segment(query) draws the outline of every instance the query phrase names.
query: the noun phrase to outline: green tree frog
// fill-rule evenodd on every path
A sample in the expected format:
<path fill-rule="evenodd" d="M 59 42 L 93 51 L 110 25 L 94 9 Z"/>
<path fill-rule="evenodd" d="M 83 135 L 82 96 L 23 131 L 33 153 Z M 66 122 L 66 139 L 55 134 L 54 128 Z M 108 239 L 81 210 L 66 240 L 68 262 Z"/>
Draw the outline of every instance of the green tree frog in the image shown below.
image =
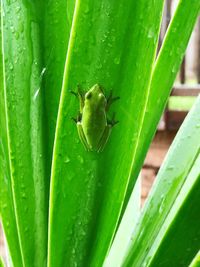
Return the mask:
<path fill-rule="evenodd" d="M 107 99 L 101 88 L 98 84 L 96 84 L 85 93 L 81 92 L 80 88 L 78 87 L 78 93 L 72 92 L 72 93 L 79 97 L 80 105 L 80 112 L 77 119 L 72 118 L 76 123 L 79 137 L 82 143 L 87 151 L 92 151 L 101 152 L 104 148 L 107 142 L 111 132 L 112 127 L 118 122 L 114 118 L 114 114 L 112 120 L 107 120 L 107 112 L 110 106 L 113 102 L 120 97 L 112 97 L 112 91 Z"/>

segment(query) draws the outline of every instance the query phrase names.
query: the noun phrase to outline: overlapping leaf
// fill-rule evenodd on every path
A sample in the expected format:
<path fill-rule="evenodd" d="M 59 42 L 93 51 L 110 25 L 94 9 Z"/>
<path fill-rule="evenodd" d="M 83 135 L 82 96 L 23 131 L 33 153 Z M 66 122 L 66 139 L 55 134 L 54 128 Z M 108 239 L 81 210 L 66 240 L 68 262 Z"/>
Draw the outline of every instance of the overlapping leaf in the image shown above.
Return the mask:
<path fill-rule="evenodd" d="M 163 231 L 169 228 L 176 229 L 172 235 L 165 234 L 168 241 L 168 248 L 165 253 L 172 252 L 168 254 L 169 259 L 162 254 L 163 261 L 159 258 L 162 264 L 169 264 L 161 266 L 176 266 L 181 262 L 186 263 L 189 257 L 190 261 L 193 253 L 197 253 L 198 247 L 198 242 L 199 238 L 197 229 L 198 221 L 195 217 L 198 212 L 198 200 L 193 192 L 199 191 L 199 165 L 195 163 L 198 159 L 200 150 L 200 100 L 200 96 L 194 107 L 183 124 L 173 143 L 159 172 L 154 185 L 133 235 L 131 244 L 125 262 L 123 266 L 140 266 L 145 263 L 147 267 L 154 251 L 156 255 L 156 249 L 159 250 L 159 246 L 153 248 L 154 243 L 162 243 L 163 234 L 156 239 L 164 223 L 166 224 Z M 178 199 L 174 209 L 173 205 L 187 178 L 188 181 L 182 195 Z M 179 246 L 183 248 L 187 245 L 187 241 L 193 243 L 186 254 L 186 248 L 181 250 Z M 197 236 L 197 242 L 191 239 L 190 234 L 194 235 L 194 232 Z M 172 208 L 171 215 L 169 222 L 167 216 Z M 168 238 L 173 237 L 176 241 L 171 242 Z M 160 266 L 157 260 L 154 266 Z M 189 214 L 188 206 L 192 210 Z M 175 258 L 172 250 L 177 254 Z M 178 231 L 179 225 L 182 230 Z M 167 242 L 163 243 L 167 246 Z M 193 218 L 190 222 L 190 217 Z M 184 237 L 186 242 L 183 242 Z M 182 246 L 180 240 L 182 240 Z M 185 216 L 183 211 L 185 211 Z"/>
<path fill-rule="evenodd" d="M 9 166 L 9 170 L 7 176 L 8 184 L 4 183 L 5 189 L 4 199 L 2 199 L 3 205 L 9 204 L 12 200 L 11 194 L 13 193 L 14 207 L 17 224 L 17 228 L 23 263 L 22 267 L 39 266 L 45 266 L 47 246 L 47 200 L 45 194 L 46 190 L 45 185 L 45 172 L 43 137 L 43 123 L 41 84 L 41 80 L 40 76 L 42 68 L 39 32 L 39 20 L 37 11 L 38 3 L 32 3 L 28 1 L 9 1 L 2 1 L 2 10 L 3 14 L 2 27 L 3 36 L 2 40 L 3 52 L 4 80 L 5 114 L 6 112 L 6 129 L 3 125 L 7 137 L 9 147 L 4 150 L 8 152 L 8 157 L 4 158 Z M 8 242 L 13 253 L 16 253 L 11 242 L 14 238 L 13 231 L 6 238 L 13 238 Z M 7 217 L 2 218 L 3 222 L 10 216 L 12 224 L 13 213 L 11 208 Z M 10 181 L 11 178 L 12 193 L 9 185 Z M 9 229 L 5 229 L 6 235 Z M 15 227 L 14 223 L 11 227 Z"/>

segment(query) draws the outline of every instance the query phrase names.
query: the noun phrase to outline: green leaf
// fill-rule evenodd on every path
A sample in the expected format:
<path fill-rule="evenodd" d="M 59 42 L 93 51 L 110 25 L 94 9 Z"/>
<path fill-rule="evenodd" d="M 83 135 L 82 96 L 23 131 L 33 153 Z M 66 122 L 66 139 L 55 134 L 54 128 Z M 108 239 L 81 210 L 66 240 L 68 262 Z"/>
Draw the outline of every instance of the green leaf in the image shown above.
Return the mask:
<path fill-rule="evenodd" d="M 22 260 L 17 230 L 16 219 L 14 209 L 13 198 L 12 193 L 10 171 L 9 162 L 7 133 L 6 130 L 6 123 L 5 104 L 4 87 L 3 80 L 4 82 L 3 73 L 3 66 L 2 49 L 2 45 L 0 48 L 0 130 L 0 188 L 0 217 L 3 227 L 6 238 L 7 244 L 12 262 L 15 263 L 15 267 L 22 267 Z M 0 39 L 2 42 L 1 34 L 0 30 Z"/>
<path fill-rule="evenodd" d="M 3 261 L 2 257 L 0 257 L 0 267 L 5 267 L 5 265 Z"/>
<path fill-rule="evenodd" d="M 128 204 L 121 222 L 120 224 L 112 245 L 108 255 L 104 263 L 103 267 L 114 267 L 121 266 L 124 256 L 125 255 L 130 243 L 132 235 L 133 232 L 137 222 L 140 215 L 141 199 L 141 176 L 139 176 L 136 183 Z"/>
<path fill-rule="evenodd" d="M 189 111 L 192 107 L 196 99 L 196 97 L 192 96 L 170 96 L 168 102 L 168 109 L 173 111 L 173 110 L 184 111 Z"/>
<path fill-rule="evenodd" d="M 197 101 L 184 122 L 170 148 L 163 164 L 159 172 L 150 194 L 147 200 L 136 228 L 135 229 L 131 245 L 127 254 L 126 261 L 123 266 L 141 266 L 147 259 L 147 255 L 166 218 L 178 195 L 180 190 L 193 167 L 193 165 L 199 155 L 200 147 L 200 103 L 200 97 L 198 97 Z M 182 257 L 184 258 L 185 253 Z"/>
<path fill-rule="evenodd" d="M 190 37 L 200 10 L 200 0 L 180 0 L 177 9 L 167 32 L 159 54 L 154 66 L 152 77 L 145 113 L 144 119 L 140 135 L 138 137 L 138 143 L 137 152 L 134 159 L 131 173 L 131 177 L 124 207 L 125 208 L 133 188 L 136 179 L 143 163 L 147 151 L 155 132 L 162 113 L 166 104 L 173 84 L 186 49 Z"/>
<path fill-rule="evenodd" d="M 8 160 L 9 164 L 17 226 L 23 263 L 22 267 L 39 266 L 45 266 L 47 246 L 47 206 L 45 182 L 45 169 L 44 158 L 43 135 L 42 97 L 41 88 L 41 79 L 40 75 L 42 70 L 39 31 L 39 20 L 37 11 L 39 6 L 37 2 L 10 0 L 12 1 L 2 1 L 3 7 L 3 36 L 2 40 L 3 44 L 4 87 L 5 99 L 6 125 L 8 144 Z"/>
<path fill-rule="evenodd" d="M 73 14 L 75 2 L 75 0 L 50 0 L 44 2 L 45 12 L 42 17 L 43 23 L 43 33 L 42 35 L 44 59 L 43 65 L 44 65 L 42 73 L 43 79 L 44 94 L 45 100 L 46 122 L 47 132 L 46 141 L 46 145 L 48 150 L 47 159 L 48 168 L 50 171 L 50 167 L 52 159 L 53 141 L 54 143 L 56 120 L 57 119 L 58 107 L 63 77 L 65 60 L 67 51 L 70 32 Z"/>
<path fill-rule="evenodd" d="M 125 6 L 123 1 L 98 1 L 88 0 L 76 2 L 75 11 L 70 40 L 62 92 L 59 110 L 54 150 L 51 183 L 48 261 L 48 267 L 61 266 L 84 266 L 88 265 L 95 266 L 102 266 L 103 262 L 114 236 L 122 204 L 126 191 L 133 156 L 135 150 L 141 122 L 143 118 L 152 65 L 155 58 L 158 37 L 163 4 L 162 0 L 157 1 L 151 0 L 127 1 Z M 116 110 L 116 117 L 120 122 L 114 128 L 103 152 L 99 153 L 86 152 L 78 137 L 76 126 L 70 118 L 77 115 L 79 108 L 78 100 L 69 92 L 76 89 L 77 84 L 86 91 L 97 83 L 102 86 L 107 96 L 112 88 L 114 96 L 119 96 L 120 100 L 113 105 L 111 114 Z"/>
<path fill-rule="evenodd" d="M 168 267 L 169 266 L 175 267 L 176 266 L 188 266 L 193 258 L 199 250 L 200 230 L 199 231 L 200 219 L 199 215 L 200 209 L 200 200 L 199 196 L 200 184 L 200 153 L 194 164 L 181 191 L 178 196 L 156 239 L 149 253 L 149 262 L 148 266 Z"/>
<path fill-rule="evenodd" d="M 198 252 L 189 266 L 190 267 L 199 267 L 200 265 L 200 252 Z"/>

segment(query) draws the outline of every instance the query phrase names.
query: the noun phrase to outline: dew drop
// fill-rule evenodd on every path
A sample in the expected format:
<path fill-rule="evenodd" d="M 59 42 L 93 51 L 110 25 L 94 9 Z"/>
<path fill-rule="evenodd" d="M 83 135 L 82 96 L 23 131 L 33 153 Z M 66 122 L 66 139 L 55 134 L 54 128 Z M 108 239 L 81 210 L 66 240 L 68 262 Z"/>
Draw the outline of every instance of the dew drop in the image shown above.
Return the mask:
<path fill-rule="evenodd" d="M 17 7 L 16 8 L 16 13 L 19 13 L 21 9 L 21 7 L 19 6 Z"/>
<path fill-rule="evenodd" d="M 25 193 L 23 193 L 22 196 L 23 199 L 26 199 L 27 197 Z"/>
<path fill-rule="evenodd" d="M 170 166 L 169 167 L 168 165 L 167 170 L 173 170 L 174 168 L 174 166 L 172 165 Z"/>
<path fill-rule="evenodd" d="M 90 12 L 90 8 L 88 4 L 86 7 L 85 5 L 84 12 L 86 14 L 88 14 Z"/>
<path fill-rule="evenodd" d="M 117 57 L 114 59 L 114 63 L 118 65 L 120 63 L 120 59 L 121 58 Z"/>
<path fill-rule="evenodd" d="M 82 156 L 78 155 L 78 159 L 81 164 L 85 163 L 84 162 L 84 160 Z"/>
<path fill-rule="evenodd" d="M 10 63 L 9 68 L 11 70 L 15 69 L 14 68 L 12 63 Z"/>
<path fill-rule="evenodd" d="M 64 163 L 69 163 L 70 161 L 70 159 L 67 155 L 64 160 Z"/>
<path fill-rule="evenodd" d="M 154 35 L 155 35 L 153 30 L 151 28 L 148 32 L 148 38 L 150 38 L 150 39 L 154 37 Z"/>
<path fill-rule="evenodd" d="M 35 93 L 33 97 L 34 102 L 35 101 L 39 93 L 40 89 L 41 88 L 38 88 Z"/>
<path fill-rule="evenodd" d="M 171 71 L 173 72 L 171 73 L 175 73 L 176 71 L 176 66 L 174 66 Z"/>
<path fill-rule="evenodd" d="M 16 31 L 15 33 L 15 37 L 18 41 L 19 37 L 19 32 Z"/>
<path fill-rule="evenodd" d="M 67 178 L 68 181 L 72 181 L 73 176 L 72 175 L 68 175 Z"/>
<path fill-rule="evenodd" d="M 7 204 L 5 202 L 2 206 L 3 209 L 6 209 L 7 208 Z"/>
<path fill-rule="evenodd" d="M 44 67 L 41 72 L 41 77 L 45 74 L 46 70 L 46 68 Z"/>
<path fill-rule="evenodd" d="M 24 30 L 24 24 L 21 22 L 19 25 L 19 31 L 22 33 Z"/>

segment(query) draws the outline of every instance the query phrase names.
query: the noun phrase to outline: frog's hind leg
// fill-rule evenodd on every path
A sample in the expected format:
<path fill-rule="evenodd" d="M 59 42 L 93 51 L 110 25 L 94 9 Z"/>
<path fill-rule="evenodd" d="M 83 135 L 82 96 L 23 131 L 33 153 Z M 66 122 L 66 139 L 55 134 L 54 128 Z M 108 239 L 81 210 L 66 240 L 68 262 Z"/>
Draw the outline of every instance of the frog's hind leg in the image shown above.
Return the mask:
<path fill-rule="evenodd" d="M 115 119 L 115 114 L 114 112 L 111 119 L 108 119 L 108 123 L 113 127 L 118 123 L 120 122 L 116 120 Z"/>
<path fill-rule="evenodd" d="M 113 125 L 108 124 L 105 129 L 101 139 L 100 140 L 97 148 L 97 152 L 102 152 L 109 138 L 111 132 L 112 126 Z"/>
<path fill-rule="evenodd" d="M 86 150 L 86 151 L 90 151 L 90 147 L 88 145 L 87 141 L 85 137 L 85 134 L 84 134 L 82 126 L 80 122 L 77 122 L 77 128 L 79 137 Z"/>

